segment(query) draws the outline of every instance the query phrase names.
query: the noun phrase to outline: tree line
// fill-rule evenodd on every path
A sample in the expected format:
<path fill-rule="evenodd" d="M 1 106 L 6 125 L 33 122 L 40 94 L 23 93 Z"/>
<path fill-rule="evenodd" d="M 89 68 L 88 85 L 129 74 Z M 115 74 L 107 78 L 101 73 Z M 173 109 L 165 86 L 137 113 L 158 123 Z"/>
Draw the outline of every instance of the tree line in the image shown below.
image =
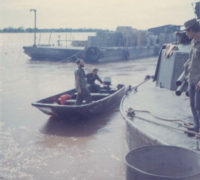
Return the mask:
<path fill-rule="evenodd" d="M 36 28 L 36 33 L 37 32 L 91 32 L 110 31 L 108 30 L 97 29 L 89 28 L 79 28 L 75 29 L 71 28 Z M 26 28 L 20 27 L 16 28 L 10 27 L 5 27 L 7 28 L 0 29 L 0 33 L 33 33 L 35 30 L 34 28 Z"/>

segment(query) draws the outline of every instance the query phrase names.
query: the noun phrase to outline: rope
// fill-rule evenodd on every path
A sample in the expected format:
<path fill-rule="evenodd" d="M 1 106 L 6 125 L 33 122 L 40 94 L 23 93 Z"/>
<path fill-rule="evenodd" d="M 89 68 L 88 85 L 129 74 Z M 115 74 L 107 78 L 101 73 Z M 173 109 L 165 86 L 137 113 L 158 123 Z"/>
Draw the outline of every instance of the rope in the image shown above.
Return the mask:
<path fill-rule="evenodd" d="M 125 92 L 125 96 L 132 92 L 133 91 L 136 93 L 137 92 L 139 87 L 145 83 L 152 78 L 153 78 L 153 76 L 147 75 L 146 75 L 144 80 L 136 86 L 132 87 L 133 86 L 129 85 L 127 91 Z"/>
<path fill-rule="evenodd" d="M 144 121 L 152 123 L 156 125 L 163 126 L 165 127 L 174 129 L 185 133 L 189 133 L 194 135 L 198 138 L 200 138 L 200 133 L 190 130 L 186 129 L 183 129 L 175 127 L 169 125 L 163 124 L 156 122 L 143 118 L 139 116 L 134 116 L 137 118 L 141 120 L 145 120 Z M 183 127 L 185 127 L 184 125 Z"/>
<path fill-rule="evenodd" d="M 186 121 L 178 119 L 170 119 L 161 117 L 154 114 L 150 111 L 144 110 L 135 110 L 135 109 L 132 111 L 136 112 L 140 112 L 147 113 L 156 118 L 163 121 L 174 122 L 182 122 L 186 125 L 188 125 L 190 124 L 186 122 Z"/>
<path fill-rule="evenodd" d="M 145 110 L 136 110 L 131 108 L 127 108 L 129 109 L 128 111 L 131 111 L 129 112 L 130 114 L 132 110 L 133 112 L 134 110 L 134 115 L 136 111 L 137 112 L 140 112 L 147 113 L 156 118 L 160 120 L 171 122 L 182 122 L 186 125 L 190 125 L 188 123 L 183 120 L 175 119 L 169 119 L 161 117 L 158 116 L 153 114 L 152 112 Z M 139 87 L 152 78 L 154 77 L 152 76 L 146 75 L 144 80 L 136 86 L 134 87 L 129 87 L 127 91 L 130 92 L 132 92 L 134 89 L 134 93 L 136 93 L 138 89 L 138 87 Z M 127 96 L 129 93 L 126 93 Z"/>
<path fill-rule="evenodd" d="M 76 56 L 82 53 L 81 49 L 80 52 L 78 52 L 74 54 L 73 55 L 66 58 L 61 61 L 62 63 L 62 61 L 66 61 L 71 60 L 71 58 L 75 57 L 76 58 L 78 57 Z"/>
<path fill-rule="evenodd" d="M 144 121 L 160 126 L 167 127 L 165 128 L 170 128 L 175 130 L 190 134 L 192 134 L 196 136 L 196 138 L 200 138 L 200 133 L 190 130 L 186 129 L 179 128 L 164 124 L 163 124 L 156 122 L 143 118 L 139 116 L 136 116 L 133 112 L 132 116 L 129 116 L 130 114 L 125 115 L 124 111 L 121 111 L 121 114 L 123 118 L 127 121 L 133 120 L 133 118 L 137 118 Z M 120 106 L 121 109 L 123 109 L 122 103 Z M 183 127 L 185 127 L 184 125 Z"/>
<path fill-rule="evenodd" d="M 168 128 L 171 128 L 185 133 L 189 133 L 194 135 L 198 138 L 200 138 L 200 133 L 190 130 L 186 129 L 183 129 L 179 128 L 164 124 L 161 124 L 161 123 L 150 120 L 136 115 L 134 110 L 131 108 L 129 108 L 127 114 L 127 115 L 126 117 L 123 113 L 122 116 L 125 120 L 127 120 L 127 116 L 130 120 L 133 120 L 133 118 L 137 118 L 141 120 L 143 120 L 147 122 L 149 122 L 156 125 L 161 126 Z M 180 124 L 178 124 L 185 128 L 188 128 L 189 124 L 186 123 L 182 120 L 177 120 L 171 121 L 171 119 L 167 119 L 159 117 L 159 119 L 161 119 L 167 121 L 173 122 L 176 121 L 180 121 L 184 123 L 184 125 Z M 142 112 L 149 113 L 149 111 L 141 111 Z M 153 117 L 157 117 L 159 116 L 155 116 Z M 137 110 L 139 111 L 141 110 Z"/>

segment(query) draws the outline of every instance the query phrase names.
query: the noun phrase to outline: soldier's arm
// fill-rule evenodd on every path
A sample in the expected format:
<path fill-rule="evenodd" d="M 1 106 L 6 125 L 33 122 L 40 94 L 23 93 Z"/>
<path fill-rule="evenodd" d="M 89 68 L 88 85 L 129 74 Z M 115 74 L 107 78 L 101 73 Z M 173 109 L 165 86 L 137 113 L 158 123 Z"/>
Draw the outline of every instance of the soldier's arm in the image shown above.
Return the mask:
<path fill-rule="evenodd" d="M 188 66 L 190 62 L 190 57 L 189 60 L 188 58 L 184 64 L 184 68 L 188 68 L 186 67 Z"/>
<path fill-rule="evenodd" d="M 200 61 L 200 46 L 198 46 L 196 54 L 197 55 L 198 67 L 197 66 L 198 70 L 198 76 L 197 74 L 198 78 L 198 81 L 196 85 L 196 88 L 199 92 L 200 90 L 200 77 L 199 79 L 200 75 L 200 65 L 199 67 Z"/>
<path fill-rule="evenodd" d="M 97 80 L 101 83 L 103 83 L 103 82 L 97 74 L 96 76 Z"/>

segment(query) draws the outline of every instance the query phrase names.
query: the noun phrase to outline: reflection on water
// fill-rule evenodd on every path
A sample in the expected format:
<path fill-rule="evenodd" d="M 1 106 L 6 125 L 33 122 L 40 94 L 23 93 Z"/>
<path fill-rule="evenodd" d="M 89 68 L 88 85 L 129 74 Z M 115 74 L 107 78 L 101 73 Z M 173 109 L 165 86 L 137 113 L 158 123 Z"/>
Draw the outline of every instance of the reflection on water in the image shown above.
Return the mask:
<path fill-rule="evenodd" d="M 32 61 L 23 52 L 22 46 L 32 44 L 32 34 L 0 34 L 1 43 L 0 44 L 0 149 L 0 179 L 13 180 L 37 180 L 41 179 L 56 180 L 123 180 L 125 177 L 124 158 L 128 150 L 126 142 L 125 124 L 122 119 L 118 110 L 86 119 L 73 119 L 67 120 L 52 118 L 42 113 L 30 104 L 42 98 L 44 98 L 74 88 L 74 71 L 76 67 L 75 63 L 65 62 L 37 61 Z M 113 84 L 135 85 L 143 80 L 146 74 L 153 74 L 156 63 L 154 59 L 143 59 L 143 60 L 101 64 L 93 65 L 86 64 L 85 70 L 89 72 L 95 65 L 99 70 L 100 77 L 111 76 Z"/>
<path fill-rule="evenodd" d="M 50 117 L 47 122 L 41 130 L 41 133 L 54 135 L 72 137 L 79 137 L 90 136 L 96 133 L 97 133 L 97 131 L 105 126 L 111 119 L 114 112 L 114 111 L 109 112 L 111 113 L 102 114 L 97 116 L 89 117 L 72 117 L 67 119 L 63 118 L 54 117 Z"/>

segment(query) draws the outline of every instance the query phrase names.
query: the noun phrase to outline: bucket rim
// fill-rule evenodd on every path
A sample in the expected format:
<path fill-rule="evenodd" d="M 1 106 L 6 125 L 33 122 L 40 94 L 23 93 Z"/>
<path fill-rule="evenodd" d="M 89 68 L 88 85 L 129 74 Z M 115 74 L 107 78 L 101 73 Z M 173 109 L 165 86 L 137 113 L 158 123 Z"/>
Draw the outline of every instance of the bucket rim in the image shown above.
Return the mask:
<path fill-rule="evenodd" d="M 127 158 L 130 153 L 130 152 L 135 151 L 140 151 L 142 149 L 153 147 L 159 147 L 174 148 L 183 150 L 200 156 L 200 153 L 198 153 L 193 150 L 177 146 L 165 145 L 145 145 L 147 146 L 143 146 L 138 148 L 134 148 L 129 151 L 125 157 L 125 162 L 128 167 L 132 168 L 140 173 L 144 174 L 145 175 L 156 177 L 161 177 L 161 175 L 158 175 L 151 173 L 146 172 L 138 168 L 137 168 L 129 163 L 128 164 Z M 168 176 L 163 175 L 162 177 L 164 178 L 175 179 L 179 180 L 183 178 L 188 178 L 193 177 L 199 175 L 200 175 L 200 172 L 192 175 L 186 176 L 180 176 L 176 177 Z"/>

